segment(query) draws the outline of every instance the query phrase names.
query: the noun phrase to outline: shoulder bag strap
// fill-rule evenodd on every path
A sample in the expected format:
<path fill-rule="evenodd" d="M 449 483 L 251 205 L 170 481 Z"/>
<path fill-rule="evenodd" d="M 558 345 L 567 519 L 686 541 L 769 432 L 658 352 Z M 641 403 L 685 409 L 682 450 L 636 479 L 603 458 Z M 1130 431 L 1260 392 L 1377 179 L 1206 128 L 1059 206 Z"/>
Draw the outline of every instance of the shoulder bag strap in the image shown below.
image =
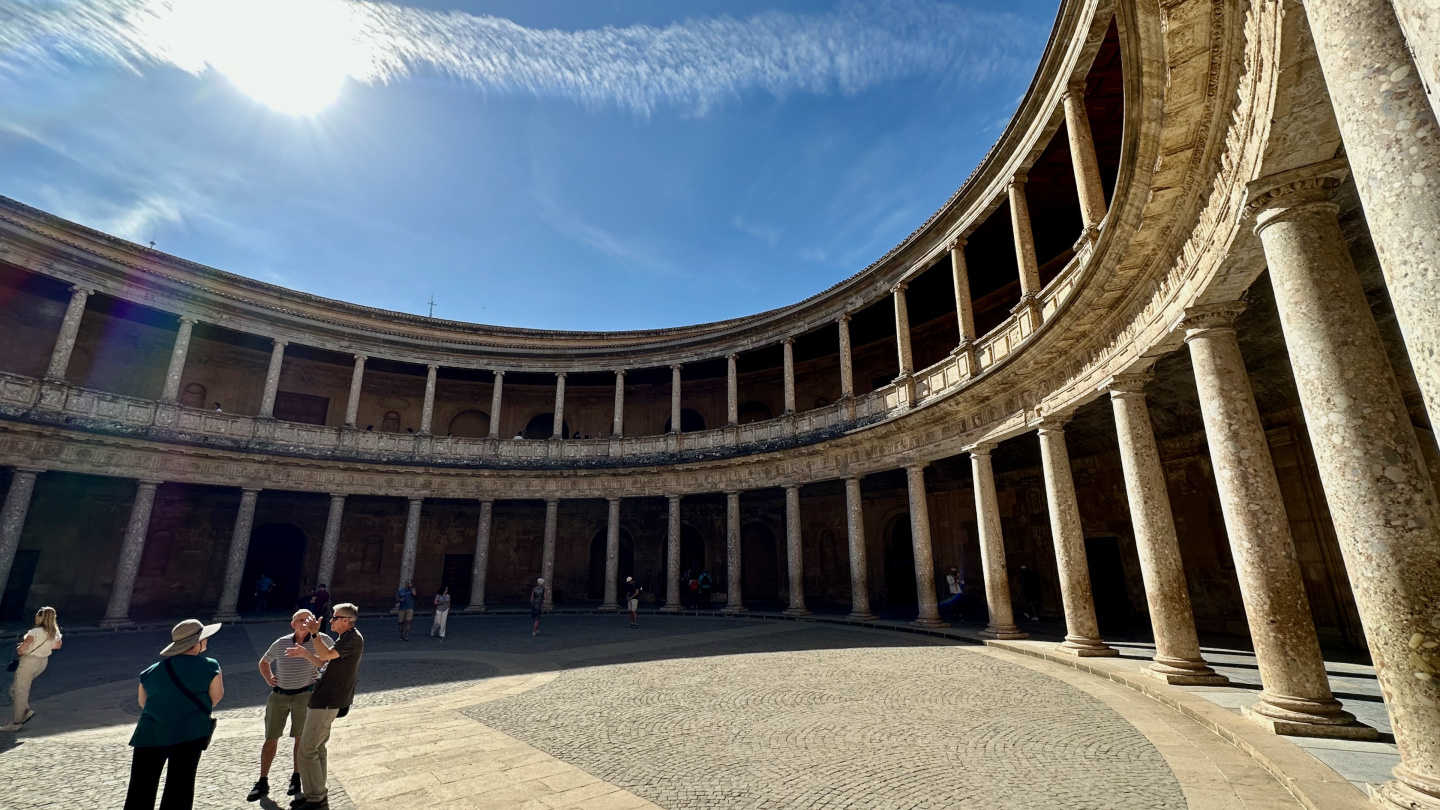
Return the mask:
<path fill-rule="evenodd" d="M 205 707 L 205 706 L 192 691 L 185 687 L 178 677 L 173 668 L 172 659 L 167 658 L 164 665 L 166 671 L 169 676 L 179 691 L 183 694 L 203 713 L 208 717 L 211 715 L 211 710 Z"/>

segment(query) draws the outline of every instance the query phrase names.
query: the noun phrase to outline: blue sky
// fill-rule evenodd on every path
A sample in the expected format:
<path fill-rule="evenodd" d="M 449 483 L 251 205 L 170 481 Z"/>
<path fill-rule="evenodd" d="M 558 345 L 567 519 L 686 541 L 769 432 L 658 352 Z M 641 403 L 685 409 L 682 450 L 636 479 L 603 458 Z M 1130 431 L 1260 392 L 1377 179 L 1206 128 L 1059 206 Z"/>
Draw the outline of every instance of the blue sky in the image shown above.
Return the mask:
<path fill-rule="evenodd" d="M 188 259 L 301 290 L 372 306 L 424 314 L 433 294 L 439 318 L 554 329 L 636 329 L 718 320 L 794 303 L 858 271 L 895 245 L 951 194 L 998 136 L 1029 82 L 1056 13 L 1057 0 L 791 0 L 606 0 L 378 3 L 344 0 L 0 0 L 0 194 Z"/>

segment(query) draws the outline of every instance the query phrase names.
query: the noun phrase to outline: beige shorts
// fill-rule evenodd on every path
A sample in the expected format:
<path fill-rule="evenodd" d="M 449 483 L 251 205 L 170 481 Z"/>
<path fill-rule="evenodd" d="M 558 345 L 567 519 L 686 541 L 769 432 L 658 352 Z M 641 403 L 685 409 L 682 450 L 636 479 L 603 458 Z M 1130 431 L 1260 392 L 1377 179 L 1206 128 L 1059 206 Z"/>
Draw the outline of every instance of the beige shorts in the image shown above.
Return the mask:
<path fill-rule="evenodd" d="M 627 604 L 627 608 L 629 612 L 637 612 L 639 607 L 639 599 L 630 599 Z"/>
<path fill-rule="evenodd" d="M 408 622 L 413 621 L 414 613 L 414 609 L 409 609 L 405 610 L 399 610 L 397 614 L 398 616 L 398 621 L 403 622 Z"/>
<path fill-rule="evenodd" d="M 311 692 L 307 691 L 292 695 L 287 695 L 272 691 L 267 698 L 265 709 L 265 740 L 277 740 L 284 734 L 287 716 L 290 720 L 290 736 L 297 739 L 301 736 L 304 726 Z"/>

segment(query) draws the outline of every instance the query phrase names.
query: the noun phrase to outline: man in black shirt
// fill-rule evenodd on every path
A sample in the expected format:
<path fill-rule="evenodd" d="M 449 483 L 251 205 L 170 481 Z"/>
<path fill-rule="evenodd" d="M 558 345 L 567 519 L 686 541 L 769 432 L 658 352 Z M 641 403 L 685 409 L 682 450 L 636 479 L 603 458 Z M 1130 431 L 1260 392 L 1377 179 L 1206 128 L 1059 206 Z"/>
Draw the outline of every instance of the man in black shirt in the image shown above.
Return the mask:
<path fill-rule="evenodd" d="M 359 665 L 363 654 L 364 638 L 355 627 L 359 609 L 351 603 L 335 604 L 331 630 L 338 634 L 333 646 L 323 643 L 324 636 L 318 636 L 314 654 L 298 645 L 287 648 L 286 657 L 302 657 L 325 669 L 309 700 L 306 721 L 299 744 L 299 767 L 303 792 L 291 805 L 291 810 L 328 810 L 327 767 L 327 743 L 334 720 L 348 709 L 353 700 Z"/>
<path fill-rule="evenodd" d="M 530 605 L 533 619 L 532 636 L 538 636 L 540 619 L 544 604 L 544 599 L 546 590 L 544 578 L 538 578 L 537 583 L 532 589 L 530 596 Z"/>
<path fill-rule="evenodd" d="M 627 577 L 626 582 L 626 597 L 631 628 L 638 628 L 637 618 L 639 599 L 641 588 L 633 579 L 633 577 Z"/>

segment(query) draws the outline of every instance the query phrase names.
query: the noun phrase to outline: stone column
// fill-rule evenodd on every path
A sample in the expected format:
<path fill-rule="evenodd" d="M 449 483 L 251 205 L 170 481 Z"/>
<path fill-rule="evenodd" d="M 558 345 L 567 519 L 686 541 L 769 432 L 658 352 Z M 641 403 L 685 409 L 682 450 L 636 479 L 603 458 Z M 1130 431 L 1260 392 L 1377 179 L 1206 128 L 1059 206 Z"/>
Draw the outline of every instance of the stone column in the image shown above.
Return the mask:
<path fill-rule="evenodd" d="M 427 375 L 422 410 L 420 430 L 420 435 L 428 435 L 432 432 L 434 404 L 436 392 L 438 366 L 430 363 L 427 367 Z"/>
<path fill-rule="evenodd" d="M 1039 326 L 1041 321 L 1037 297 L 1041 287 L 1032 229 L 1025 189 L 1027 177 L 1024 173 L 1018 173 L 1007 186 L 1021 291 L 1021 299 L 1012 312 L 1018 313 L 1027 332 Z"/>
<path fill-rule="evenodd" d="M 1244 304 L 1226 303 L 1188 309 L 1181 324 L 1189 347 L 1219 496 L 1263 687 L 1258 702 L 1243 712 L 1277 734 L 1376 739 L 1376 730 L 1357 723 L 1332 695 L 1278 481 L 1232 322 Z"/>
<path fill-rule="evenodd" d="M 553 411 L 552 438 L 568 438 L 563 435 L 564 431 L 565 380 L 567 376 L 566 372 L 556 372 L 556 388 Z M 547 586 L 547 595 L 549 590 Z"/>
<path fill-rule="evenodd" d="M 501 437 L 500 428 L 501 412 L 505 371 L 495 369 L 493 373 L 494 379 L 492 386 L 492 397 L 489 430 L 489 435 L 492 439 Z"/>
<path fill-rule="evenodd" d="M 732 353 L 727 355 L 727 426 L 733 426 L 738 425 L 738 354 Z"/>
<path fill-rule="evenodd" d="M 852 609 L 847 618 L 860 621 L 873 621 L 878 617 L 871 611 L 868 588 L 868 574 L 864 520 L 859 477 L 845 478 L 847 530 L 852 593 Z"/>
<path fill-rule="evenodd" d="M 905 394 L 904 400 L 907 404 L 914 402 L 913 361 L 906 295 L 908 286 L 904 281 L 892 287 L 896 328 L 897 359 L 899 370 L 896 381 Z"/>
<path fill-rule="evenodd" d="M 960 237 L 949 243 L 949 248 L 952 265 L 952 278 L 956 305 L 959 342 L 952 354 L 965 360 L 967 373 L 972 376 L 978 372 L 974 343 L 976 339 L 973 301 L 971 295 L 968 273 L 968 266 L 965 256 L 966 238 Z"/>
<path fill-rule="evenodd" d="M 671 417 L 671 432 L 678 433 L 682 432 L 681 415 L 681 365 L 676 364 L 669 366 L 672 372 L 671 379 L 670 405 Z"/>
<path fill-rule="evenodd" d="M 71 297 L 66 308 L 44 379 L 61 382 L 65 381 L 69 361 L 75 345 L 88 298 L 94 291 L 75 285 L 71 289 Z"/>
<path fill-rule="evenodd" d="M 613 412 L 612 437 L 621 438 L 624 434 L 624 411 L 626 370 L 616 370 L 615 375 L 615 384 Z"/>
<path fill-rule="evenodd" d="M 1081 657 L 1116 656 L 1118 652 L 1101 641 L 1089 574 L 1082 526 L 1064 432 L 1064 425 L 1070 416 L 1051 417 L 1040 423 L 1038 432 L 1049 517 L 1056 558 L 1067 630 L 1066 640 L 1056 647 L 1057 651 Z"/>
<path fill-rule="evenodd" d="M 327 518 L 316 580 L 317 584 L 333 584 L 334 573 L 338 552 L 338 546 L 342 525 L 346 495 L 331 493 Z"/>
<path fill-rule="evenodd" d="M 785 486 L 787 561 L 789 596 L 789 606 L 783 613 L 788 616 L 809 616 L 813 614 L 805 608 L 802 533 L 800 513 L 800 485 Z"/>
<path fill-rule="evenodd" d="M 905 466 L 907 478 L 910 517 L 918 602 L 918 617 L 910 624 L 921 627 L 943 627 L 949 625 L 939 617 L 935 579 L 933 555 L 924 473 L 924 462 Z"/>
<path fill-rule="evenodd" d="M 837 324 L 839 336 L 839 355 L 842 398 L 853 397 L 855 393 L 851 339 L 849 329 L 850 317 L 849 313 L 844 313 L 837 320 Z"/>
<path fill-rule="evenodd" d="M 116 628 L 133 626 L 134 622 L 127 616 L 147 537 L 150 518 L 158 486 L 162 482 L 141 480 L 138 484 L 118 562 L 110 596 L 105 614 L 100 623 L 101 628 Z"/>
<path fill-rule="evenodd" d="M 1417 69 L 1424 81 L 1430 105 L 1435 115 L 1440 116 L 1440 16 L 1435 13 L 1436 5 L 1428 0 L 1391 0 Z"/>
<path fill-rule="evenodd" d="M 415 564 L 418 554 L 418 547 L 423 503 L 424 497 L 409 496 L 408 503 L 399 579 L 397 589 L 407 581 L 413 579 Z"/>
<path fill-rule="evenodd" d="M 1151 377 L 1149 373 L 1116 375 L 1105 386 L 1111 396 L 1130 513 L 1157 652 L 1147 673 L 1172 684 L 1217 685 L 1228 683 L 1228 679 L 1215 673 L 1201 657 L 1183 565 L 1171 510 L 1164 471 L 1160 461 L 1143 389 Z"/>
<path fill-rule="evenodd" d="M 272 347 L 272 353 L 268 368 L 258 417 L 265 419 L 273 418 L 274 405 L 278 392 L 279 380 L 283 364 L 284 354 L 288 342 L 280 339 L 274 339 Z"/>
<path fill-rule="evenodd" d="M 727 601 L 723 613 L 732 615 L 748 613 L 748 609 L 743 606 L 741 535 L 739 491 L 726 491 L 726 503 Z"/>
<path fill-rule="evenodd" d="M 227 561 L 221 596 L 213 621 L 221 622 L 238 620 L 239 616 L 237 609 L 254 518 L 254 513 L 260 488 L 243 488 L 227 556 Z"/>
<path fill-rule="evenodd" d="M 172 348 L 172 352 L 164 380 L 160 401 L 171 405 L 177 402 L 189 344 L 196 319 L 188 317 L 181 317 L 179 323 L 176 338 Z"/>
<path fill-rule="evenodd" d="M 794 373 L 793 345 L 794 341 L 793 336 L 782 339 L 783 357 L 784 415 L 793 414 L 796 410 L 796 397 Z"/>
<path fill-rule="evenodd" d="M 1083 232 L 1082 239 L 1094 238 L 1106 213 L 1106 203 L 1085 100 L 1086 83 L 1083 78 L 1068 84 L 1063 99 L 1068 141 L 1081 211 Z"/>
<path fill-rule="evenodd" d="M 1440 27 L 1440 11 L 1432 0 L 1305 0 L 1304 7 L 1348 159 L 1366 215 L 1365 220 L 1387 282 L 1390 298 L 1432 423 L 1440 423 L 1440 317 L 1436 316 L 1435 302 L 1440 299 L 1440 275 L 1436 257 L 1440 252 L 1440 124 L 1436 121 L 1440 102 L 1427 96 L 1396 15 L 1398 9 L 1410 23 L 1423 18 L 1432 33 Z M 1428 68 L 1433 68 L 1440 46 L 1434 39 L 1412 40 L 1408 43 Z"/>
<path fill-rule="evenodd" d="M 998 502 L 990 453 L 995 445 L 980 444 L 966 449 L 971 457 L 981 558 L 989 622 L 986 629 L 979 634 L 986 638 L 1003 639 L 1027 639 L 1029 635 L 1020 631 L 1014 621 Z"/>
<path fill-rule="evenodd" d="M 44 470 L 36 468 L 16 468 L 13 473 L 10 486 L 6 493 L 3 505 L 0 509 L 0 591 L 3 591 L 8 579 L 18 547 L 32 497 L 37 475 Z"/>
<path fill-rule="evenodd" d="M 545 581 L 546 590 L 542 609 L 547 612 L 553 610 L 554 604 L 554 572 L 556 549 L 556 542 L 558 527 L 558 499 L 548 499 L 544 502 L 546 506 L 542 553 L 542 571 L 541 575 Z"/>
<path fill-rule="evenodd" d="M 620 498 L 608 498 L 605 570 L 604 597 L 600 610 L 604 612 L 615 612 L 619 611 L 618 594 L 618 574 L 620 546 Z"/>
<path fill-rule="evenodd" d="M 668 496 L 667 549 L 667 569 L 666 573 L 667 583 L 666 604 L 661 608 L 661 612 L 679 612 L 682 606 L 680 599 L 680 557 L 681 551 L 680 496 Z"/>
<path fill-rule="evenodd" d="M 1257 181 L 1249 191 L 1276 298 L 1278 312 L 1323 487 L 1403 762 L 1392 771 L 1397 778 L 1378 789 L 1394 807 L 1440 808 L 1440 658 L 1434 645 L 1440 638 L 1440 511 L 1412 424 L 1336 218 L 1336 208 L 1327 193 L 1338 181 L 1291 175 Z"/>
<path fill-rule="evenodd" d="M 485 596 L 486 580 L 488 572 L 488 561 L 493 520 L 493 510 L 494 500 L 483 498 L 480 502 L 480 513 L 477 529 L 475 551 L 472 562 L 472 579 L 469 603 L 465 609 L 465 613 L 482 613 L 486 611 Z"/>
<path fill-rule="evenodd" d="M 364 372 L 367 356 L 362 354 L 355 354 L 354 362 L 348 395 L 344 425 L 348 427 L 357 427 L 358 411 L 360 403 Z"/>

